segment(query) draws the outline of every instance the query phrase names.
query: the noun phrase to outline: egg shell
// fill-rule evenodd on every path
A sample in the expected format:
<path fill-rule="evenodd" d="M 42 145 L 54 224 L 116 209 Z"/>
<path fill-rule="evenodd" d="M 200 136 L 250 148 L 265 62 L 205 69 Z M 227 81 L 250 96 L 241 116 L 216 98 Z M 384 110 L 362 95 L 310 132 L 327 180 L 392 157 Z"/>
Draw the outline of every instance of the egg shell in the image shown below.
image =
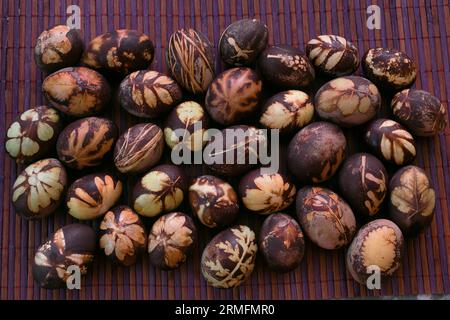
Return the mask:
<path fill-rule="evenodd" d="M 48 289 L 55 289 L 67 287 L 67 277 L 73 275 L 73 270 L 67 270 L 71 267 L 78 267 L 81 275 L 85 275 L 88 271 L 88 267 L 93 260 L 96 248 L 96 238 L 94 230 L 89 225 L 79 224 L 69 224 L 59 229 L 46 240 L 38 249 L 32 262 L 32 271 L 33 277 L 40 287 Z"/>
<path fill-rule="evenodd" d="M 12 192 L 12 203 L 16 213 L 27 219 L 41 219 L 53 213 L 59 206 L 62 200 L 64 191 L 66 190 L 67 182 L 67 175 L 64 167 L 57 159 L 49 158 L 33 163 L 26 167 L 17 177 L 13 185 Z"/>
<path fill-rule="evenodd" d="M 256 254 L 258 249 L 256 244 L 254 232 L 248 227 L 244 225 L 237 225 L 220 232 L 208 243 L 203 252 L 201 259 L 201 268 L 202 274 L 209 285 L 218 288 L 231 288 L 239 286 L 249 278 L 254 269 Z"/>

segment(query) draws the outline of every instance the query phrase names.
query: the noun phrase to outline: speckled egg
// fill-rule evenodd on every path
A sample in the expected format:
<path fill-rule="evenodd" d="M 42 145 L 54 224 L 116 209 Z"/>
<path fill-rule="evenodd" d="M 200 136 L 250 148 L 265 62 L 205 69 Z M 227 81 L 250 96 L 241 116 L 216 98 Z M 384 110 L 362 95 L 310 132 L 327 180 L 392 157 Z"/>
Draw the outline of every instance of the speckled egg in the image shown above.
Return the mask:
<path fill-rule="evenodd" d="M 248 227 L 244 225 L 237 225 L 219 233 L 208 243 L 203 252 L 201 259 L 201 267 L 202 275 L 209 285 L 218 288 L 230 288 L 237 287 L 248 279 L 253 271 L 255 264 L 256 253 L 258 249 L 256 244 L 254 232 Z"/>
<path fill-rule="evenodd" d="M 49 158 L 38 161 L 26 167 L 18 176 L 13 185 L 12 192 L 12 203 L 16 213 L 27 219 L 39 219 L 47 216 L 53 213 L 61 203 L 67 183 L 67 176 L 64 166 L 56 159 Z"/>
<path fill-rule="evenodd" d="M 405 89 L 394 96 L 391 102 L 393 113 L 397 120 L 417 136 L 426 137 L 434 136 L 444 131 L 447 124 L 446 108 L 443 103 L 441 103 L 439 99 L 428 92 L 423 90 L 409 89 Z"/>

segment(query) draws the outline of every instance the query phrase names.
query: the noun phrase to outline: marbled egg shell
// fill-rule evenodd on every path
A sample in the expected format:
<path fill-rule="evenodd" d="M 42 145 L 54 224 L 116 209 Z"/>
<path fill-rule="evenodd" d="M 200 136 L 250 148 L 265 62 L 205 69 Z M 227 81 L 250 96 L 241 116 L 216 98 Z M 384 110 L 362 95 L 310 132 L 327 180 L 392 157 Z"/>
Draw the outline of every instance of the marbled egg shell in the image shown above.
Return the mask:
<path fill-rule="evenodd" d="M 32 272 L 34 280 L 42 287 L 48 289 L 66 288 L 68 283 L 73 284 L 69 276 L 74 276 L 74 271 L 68 268 L 78 267 L 81 275 L 85 275 L 88 271 L 88 267 L 93 260 L 96 248 L 96 238 L 94 230 L 89 225 L 79 224 L 70 224 L 59 229 L 44 243 L 39 247 L 34 257 L 32 264 Z"/>
<path fill-rule="evenodd" d="M 67 191 L 66 200 L 69 214 L 78 219 L 83 220 L 90 220 L 98 218 L 107 212 L 110 208 L 114 206 L 121 196 L 122 190 L 122 182 L 112 175 L 103 173 L 99 173 L 97 174 L 91 174 L 80 178 L 73 182 Z"/>
<path fill-rule="evenodd" d="M 350 243 L 356 231 L 356 221 L 353 213 L 350 207 L 339 195 L 328 189 L 320 187 L 304 187 L 297 193 L 296 204 L 296 210 L 298 219 L 307 236 L 317 245 L 322 248 L 331 250 L 340 248 Z"/>
<path fill-rule="evenodd" d="M 69 67 L 75 65 L 79 60 L 83 51 L 83 40 L 82 40 L 79 29 L 71 29 L 65 25 L 58 25 L 48 30 L 44 30 L 38 37 L 34 51 L 35 62 L 40 69 L 47 72 L 52 72 L 62 68 Z"/>
<path fill-rule="evenodd" d="M 150 70 L 140 70 L 132 73 L 123 79 L 120 85 L 118 94 L 121 107 L 134 116 L 146 118 L 157 118 L 164 114 L 168 113 L 171 109 L 181 101 L 182 93 L 180 86 L 171 78 L 159 72 Z"/>
<path fill-rule="evenodd" d="M 405 53 L 396 49 L 372 48 L 366 52 L 362 59 L 362 67 L 365 75 L 381 89 L 389 91 L 398 91 L 409 87 L 415 82 L 417 71 L 415 64 L 411 58 Z"/>
<path fill-rule="evenodd" d="M 238 225 L 227 229 L 219 233 L 208 243 L 203 252 L 201 259 L 201 268 L 202 274 L 209 285 L 218 288 L 232 288 L 238 286 L 249 278 L 254 269 L 256 254 L 258 249 L 256 244 L 254 232 L 248 227 L 244 225 Z"/>
<path fill-rule="evenodd" d="M 99 245 L 104 254 L 114 262 L 127 266 L 135 264 L 136 260 L 146 249 L 147 237 L 145 229 L 140 217 L 127 206 L 117 206 L 106 213 L 100 224 L 100 236 Z"/>
<path fill-rule="evenodd" d="M 194 94 L 201 94 L 205 93 L 215 76 L 214 48 L 206 36 L 196 30 L 190 29 L 181 29 L 174 32 L 170 37 L 166 53 L 166 57 L 167 65 L 170 70 L 172 75 L 181 86 L 188 91 Z"/>
<path fill-rule="evenodd" d="M 397 171 L 391 179 L 389 186 L 390 195 L 389 208 L 390 217 L 400 228 L 405 235 L 413 235 L 429 225 L 430 225 L 433 219 L 436 200 L 436 195 L 428 177 L 423 169 L 412 165 L 404 167 Z"/>
<path fill-rule="evenodd" d="M 258 67 L 265 81 L 278 88 L 284 88 L 295 89 L 308 87 L 312 84 L 315 78 L 315 73 L 313 67 L 304 53 L 299 49 L 289 46 L 269 46 L 260 54 L 258 61 Z"/>
<path fill-rule="evenodd" d="M 157 216 L 163 212 L 169 212 L 177 208 L 182 202 L 184 198 L 184 193 L 187 189 L 187 184 L 184 173 L 181 168 L 174 165 L 160 165 L 154 168 L 140 179 L 134 187 L 132 197 L 132 202 L 134 210 L 138 213 L 144 216 L 151 217 Z"/>
<path fill-rule="evenodd" d="M 391 102 L 393 113 L 397 120 L 417 136 L 427 137 L 434 136 L 444 131 L 447 124 L 446 108 L 443 103 L 441 103 L 439 99 L 428 92 L 423 90 L 409 89 L 405 89 L 394 96 Z"/>
<path fill-rule="evenodd" d="M 249 68 L 234 68 L 225 71 L 218 76 L 211 84 L 207 92 L 205 100 L 205 107 L 213 120 L 223 125 L 231 125 L 248 119 L 248 117 L 254 114 L 259 106 L 260 101 L 262 97 L 262 82 L 257 73 Z"/>
<path fill-rule="evenodd" d="M 302 91 L 296 90 L 290 90 L 275 94 L 267 101 L 262 110 L 260 119 L 259 120 L 260 124 L 269 129 L 279 129 L 281 135 L 286 135 L 295 132 L 311 122 L 314 115 L 314 107 L 310 98 L 309 95 Z"/>
<path fill-rule="evenodd" d="M 348 127 L 362 124 L 373 118 L 381 106 L 381 97 L 376 86 L 368 80 L 364 78 L 356 76 L 348 76 L 332 80 L 323 85 L 315 95 L 314 105 L 319 116 L 323 119 L 331 121 L 341 126 Z"/>
<path fill-rule="evenodd" d="M 354 280 L 361 284 L 365 285 L 369 276 L 373 275 L 375 267 L 380 269 L 380 277 L 382 281 L 391 276 L 399 267 L 401 262 L 404 243 L 403 235 L 398 227 L 391 221 L 384 219 L 377 219 L 361 227 L 348 249 L 347 253 L 346 262 L 347 268 Z"/>
<path fill-rule="evenodd" d="M 304 183 L 319 183 L 328 180 L 333 176 L 344 159 L 347 143 L 344 135 L 341 129 L 337 126 L 331 123 L 325 122 L 315 122 L 305 127 L 294 136 L 289 144 L 287 152 L 287 165 L 290 172 L 299 180 Z"/>
<path fill-rule="evenodd" d="M 159 162 L 163 153 L 164 145 L 163 132 L 158 126 L 151 123 L 142 123 L 134 126 L 130 128 L 119 137 L 115 146 L 114 153 L 114 162 L 117 169 L 123 173 L 139 173 L 148 170 Z"/>
<path fill-rule="evenodd" d="M 96 166 L 100 164 L 105 156 L 110 152 L 118 135 L 118 130 L 115 124 L 110 120 L 104 118 L 90 117 L 73 122 L 64 129 L 58 137 L 57 146 L 58 157 L 64 164 L 71 168 L 80 169 Z"/>
<path fill-rule="evenodd" d="M 284 272 L 290 271 L 298 267 L 304 255 L 305 249 L 305 244 L 302 231 L 298 223 L 289 215 L 281 213 L 276 213 L 267 217 L 261 228 L 259 236 L 259 248 L 263 256 L 266 263 L 273 271 Z"/>
<path fill-rule="evenodd" d="M 37 219 L 45 217 L 49 215 L 55 211 L 61 203 L 67 183 L 67 177 L 65 169 L 61 163 L 55 159 L 50 158 L 35 162 L 24 169 L 19 175 L 13 184 L 12 195 L 12 203 L 16 212 L 25 218 L 30 219 Z"/>
<path fill-rule="evenodd" d="M 352 207 L 353 211 L 363 216 L 372 216 L 378 213 L 386 197 L 387 193 L 388 176 L 385 168 L 381 162 L 377 158 L 370 154 L 366 153 L 357 153 L 345 160 L 339 172 L 339 178 L 338 180 L 340 193 Z"/>
<path fill-rule="evenodd" d="M 48 154 L 55 145 L 58 136 L 62 128 L 62 121 L 58 112 L 54 109 L 44 106 L 40 106 L 26 110 L 9 126 L 6 134 L 5 149 L 10 156 L 15 159 L 17 163 L 29 163 L 40 159 Z"/>
<path fill-rule="evenodd" d="M 257 19 L 243 19 L 234 22 L 225 29 L 220 38 L 219 43 L 220 56 L 225 63 L 232 66 L 249 66 L 256 60 L 258 56 L 267 45 L 268 39 L 268 30 L 267 26 Z"/>
<path fill-rule="evenodd" d="M 189 189 L 189 201 L 192 212 L 199 220 L 204 225 L 211 228 L 228 226 L 234 221 L 239 211 L 238 196 L 230 184 L 219 178 L 209 175 L 205 175 L 195 178 Z"/>
<path fill-rule="evenodd" d="M 358 49 L 351 42 L 340 36 L 334 35 L 322 35 L 310 40 L 307 44 L 306 49 L 306 53 L 312 63 L 318 71 L 327 76 L 334 77 L 349 75 L 356 71 L 359 66 L 359 58 Z"/>
<path fill-rule="evenodd" d="M 382 159 L 400 166 L 413 161 L 416 155 L 416 149 L 414 140 L 412 136 L 405 128 L 395 121 L 388 119 L 377 119 L 369 124 L 364 137 L 365 141 L 372 151 L 378 155 Z"/>
<path fill-rule="evenodd" d="M 135 30 L 121 29 L 103 34 L 93 39 L 89 44 L 82 57 L 81 63 L 91 68 L 124 76 L 134 71 L 139 70 L 147 69 L 153 60 L 154 56 L 154 45 L 147 35 Z"/>
<path fill-rule="evenodd" d="M 271 172 L 266 168 L 258 168 L 246 174 L 239 182 L 239 195 L 245 207 L 253 212 L 265 215 L 280 211 L 288 207 L 294 200 L 296 192 L 296 187 L 288 176 L 278 172 Z"/>
<path fill-rule="evenodd" d="M 93 70 L 83 67 L 69 67 L 54 72 L 44 79 L 42 86 L 42 90 L 45 97 L 51 106 L 71 116 L 78 117 L 83 117 L 99 113 L 104 108 L 111 98 L 111 90 L 109 85 L 105 78 L 99 73 Z"/>

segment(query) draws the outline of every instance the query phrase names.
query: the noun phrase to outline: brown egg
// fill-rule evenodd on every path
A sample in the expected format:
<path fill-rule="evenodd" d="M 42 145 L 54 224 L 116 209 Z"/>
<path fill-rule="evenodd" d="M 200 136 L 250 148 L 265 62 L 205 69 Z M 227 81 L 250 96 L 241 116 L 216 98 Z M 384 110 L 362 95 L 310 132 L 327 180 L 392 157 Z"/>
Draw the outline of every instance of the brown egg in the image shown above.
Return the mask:
<path fill-rule="evenodd" d="M 73 122 L 64 129 L 58 137 L 57 148 L 58 157 L 66 166 L 76 169 L 82 169 L 87 167 L 91 167 L 99 165 L 112 148 L 117 138 L 118 130 L 115 124 L 110 120 L 103 118 L 93 117 L 89 117 Z"/>
<path fill-rule="evenodd" d="M 303 229 L 310 240 L 323 249 L 338 249 L 350 243 L 356 231 L 356 223 L 354 215 L 350 207 L 339 195 L 328 189 L 320 187 L 305 187 L 298 191 L 296 202 L 296 210 L 298 219 Z"/>
<path fill-rule="evenodd" d="M 295 135 L 289 144 L 287 154 L 287 165 L 290 172 L 299 180 L 304 183 L 319 183 L 330 179 L 335 173 L 345 157 L 346 145 L 346 139 L 341 129 L 336 125 L 326 122 L 315 122 L 305 127 Z"/>
<path fill-rule="evenodd" d="M 182 93 L 180 86 L 171 78 L 159 72 L 150 70 L 140 70 L 132 73 L 123 79 L 120 85 L 118 94 L 120 103 L 123 109 L 135 116 L 145 118 L 159 118 L 164 114 L 168 113 L 171 109 L 181 101 Z"/>
<path fill-rule="evenodd" d="M 140 179 L 134 187 L 132 195 L 132 202 L 134 210 L 141 215 L 149 217 L 153 217 L 165 212 L 169 212 L 177 208 L 182 202 L 184 198 L 184 193 L 187 189 L 185 175 L 181 168 L 174 165 L 160 165 L 154 168 Z"/>
<path fill-rule="evenodd" d="M 388 48 L 372 48 L 366 52 L 362 59 L 362 66 L 364 73 L 368 79 L 375 83 L 379 88 L 389 91 L 398 91 L 409 87 L 415 82 L 417 71 L 414 61 L 405 53 L 396 49 Z"/>
<path fill-rule="evenodd" d="M 278 272 L 285 272 L 290 271 L 298 267 L 304 255 L 305 249 L 305 244 L 302 231 L 298 223 L 293 218 L 286 214 L 280 213 L 276 213 L 267 217 L 261 228 L 259 238 L 259 247 L 266 263 L 269 267 L 271 269 Z"/>
<path fill-rule="evenodd" d="M 159 162 L 163 153 L 164 147 L 164 143 L 162 130 L 158 126 L 151 123 L 144 123 L 133 126 L 120 136 L 115 146 L 114 153 L 114 162 L 117 169 L 123 173 L 139 173 L 148 170 Z"/>
<path fill-rule="evenodd" d="M 310 98 L 307 94 L 302 91 L 296 90 L 291 90 L 274 94 L 266 103 L 262 110 L 260 119 L 259 120 L 260 124 L 269 129 L 279 129 L 281 135 L 289 134 L 297 131 L 312 121 L 314 114 L 314 107 Z"/>
<path fill-rule="evenodd" d="M 170 270 L 178 268 L 186 259 L 191 253 L 197 242 L 197 231 L 193 220 L 186 214 L 179 212 L 172 212 L 161 217 L 153 224 L 148 241 L 148 251 L 150 255 L 150 261 L 153 265 L 166 270 Z"/>
<path fill-rule="evenodd" d="M 355 281 L 361 284 L 365 285 L 369 277 L 374 274 L 374 270 L 379 270 L 380 280 L 385 280 L 393 274 L 399 268 L 401 261 L 404 242 L 402 234 L 399 228 L 391 221 L 384 219 L 377 219 L 361 227 L 347 251 L 346 264 L 349 272 Z"/>
<path fill-rule="evenodd" d="M 359 58 L 358 49 L 351 42 L 340 36 L 336 35 L 320 35 L 309 41 L 306 47 L 306 53 L 312 63 L 318 71 L 327 76 L 334 77 L 349 75 L 356 71 L 359 66 Z"/>
<path fill-rule="evenodd" d="M 371 149 L 375 153 L 381 158 L 387 161 L 395 164 L 401 166 L 413 161 L 416 155 L 416 149 L 414 140 L 412 136 L 405 128 L 395 121 L 388 119 L 377 119 L 369 124 L 364 137 L 365 142 Z"/>
<path fill-rule="evenodd" d="M 54 212 L 60 206 L 67 183 L 67 176 L 64 166 L 56 159 L 49 158 L 35 162 L 24 169 L 19 175 L 13 184 L 12 195 L 12 203 L 16 212 L 23 217 L 27 219 L 39 219 L 47 216 Z"/>
<path fill-rule="evenodd" d="M 39 106 L 27 110 L 20 115 L 9 127 L 6 134 L 5 149 L 7 153 L 19 163 L 29 163 L 42 158 L 47 155 L 55 145 L 58 136 L 62 128 L 62 122 L 59 113 L 54 109 L 44 106 Z"/>
<path fill-rule="evenodd" d="M 108 83 L 104 77 L 96 71 L 83 67 L 69 67 L 54 72 L 44 79 L 42 86 L 42 90 L 45 97 L 51 106 L 70 116 L 79 117 L 84 117 L 90 115 L 98 114 L 104 108 L 111 98 L 111 91 Z"/>
<path fill-rule="evenodd" d="M 316 94 L 314 101 L 314 105 L 319 116 L 324 119 L 345 127 L 349 127 L 362 124 L 373 118 L 381 106 L 381 97 L 376 86 L 366 79 L 361 77 L 353 76 L 348 76 L 335 79 L 323 85 Z"/>
<path fill-rule="evenodd" d="M 205 93 L 215 76 L 214 55 L 214 50 L 213 46 L 205 35 L 193 29 L 181 29 L 174 32 L 170 37 L 166 53 L 166 59 L 167 65 L 170 70 L 172 75 L 181 86 L 188 91 L 194 94 L 201 94 Z"/>
<path fill-rule="evenodd" d="M 82 57 L 81 63 L 91 68 L 124 76 L 134 71 L 139 70 L 147 69 L 153 60 L 154 56 L 154 45 L 147 35 L 135 30 L 121 29 L 103 34 L 93 39 L 89 44 Z"/>
<path fill-rule="evenodd" d="M 133 265 L 141 254 L 145 251 L 147 240 L 147 236 L 142 222 L 139 216 L 128 207 L 126 206 L 117 206 L 106 213 L 106 214 L 100 224 L 100 236 L 99 245 L 101 250 L 104 251 L 105 255 L 114 262 L 127 266 Z"/>
<path fill-rule="evenodd" d="M 192 212 L 199 220 L 202 224 L 210 228 L 223 227 L 227 226 L 233 222 L 239 211 L 238 197 L 231 185 L 222 179 L 209 175 L 204 175 L 195 178 L 189 189 L 189 201 Z"/>
<path fill-rule="evenodd" d="M 103 215 L 112 207 L 116 204 L 120 197 L 122 192 L 122 182 L 112 175 L 103 173 L 97 173 L 84 176 L 72 183 L 67 192 L 66 198 L 66 202 L 68 209 L 68 213 L 74 217 L 81 220 L 90 220 L 95 219 Z"/>
<path fill-rule="evenodd" d="M 74 271 L 74 267 L 78 268 L 80 275 L 86 275 L 89 266 L 93 260 L 96 249 L 96 238 L 94 230 L 89 225 L 79 224 L 70 224 L 59 229 L 44 242 L 38 249 L 34 257 L 32 264 L 32 272 L 34 280 L 43 288 L 50 289 L 67 288 L 69 284 L 74 284 L 69 277 L 75 275 Z"/>
<path fill-rule="evenodd" d="M 67 67 L 74 66 L 79 60 L 83 51 L 83 40 L 82 40 L 79 29 L 71 29 L 65 25 L 57 25 L 48 30 L 44 30 L 38 37 L 34 51 L 35 62 L 40 69 L 47 72 L 53 72 L 59 69 Z"/>
<path fill-rule="evenodd" d="M 258 249 L 256 244 L 254 232 L 248 227 L 244 225 L 238 225 L 220 232 L 208 243 L 203 252 L 201 259 L 201 268 L 202 274 L 209 285 L 218 288 L 230 288 L 237 287 L 248 279 L 253 271 L 255 264 L 256 253 Z"/>
<path fill-rule="evenodd" d="M 249 68 L 234 68 L 225 71 L 218 76 L 211 84 L 206 95 L 205 102 L 205 107 L 212 119 L 217 122 L 223 125 L 231 125 L 248 119 L 248 117 L 254 114 L 259 106 L 262 95 L 262 82 L 257 73 Z"/>
<path fill-rule="evenodd" d="M 434 136 L 444 131 L 447 124 L 446 108 L 443 103 L 441 103 L 439 99 L 428 92 L 422 90 L 410 89 L 405 89 L 395 95 L 391 102 L 391 106 L 394 114 L 398 121 L 410 130 L 414 134 L 417 136 L 426 137 Z"/>
<path fill-rule="evenodd" d="M 404 167 L 397 171 L 391 179 L 389 186 L 390 195 L 389 208 L 390 217 L 400 228 L 405 235 L 414 235 L 426 227 L 430 225 L 433 219 L 436 200 L 436 194 L 424 170 L 413 165 Z"/>
<path fill-rule="evenodd" d="M 270 172 L 265 168 L 258 168 L 246 174 L 239 182 L 239 195 L 245 207 L 253 212 L 265 215 L 280 211 L 288 207 L 294 200 L 296 192 L 296 187 L 288 176 L 277 172 Z"/>

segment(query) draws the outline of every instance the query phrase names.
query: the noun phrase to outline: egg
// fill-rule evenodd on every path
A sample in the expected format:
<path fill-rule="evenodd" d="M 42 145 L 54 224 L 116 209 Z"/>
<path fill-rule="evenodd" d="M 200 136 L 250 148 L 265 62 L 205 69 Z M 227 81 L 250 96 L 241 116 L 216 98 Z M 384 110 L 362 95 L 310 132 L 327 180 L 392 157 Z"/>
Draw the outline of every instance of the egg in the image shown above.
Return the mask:
<path fill-rule="evenodd" d="M 254 232 L 248 227 L 244 225 L 237 225 L 220 232 L 209 242 L 202 253 L 201 262 L 201 271 L 204 278 L 209 285 L 218 288 L 231 288 L 239 286 L 249 278 L 253 271 L 255 264 L 256 253 L 258 249 L 256 244 Z"/>

